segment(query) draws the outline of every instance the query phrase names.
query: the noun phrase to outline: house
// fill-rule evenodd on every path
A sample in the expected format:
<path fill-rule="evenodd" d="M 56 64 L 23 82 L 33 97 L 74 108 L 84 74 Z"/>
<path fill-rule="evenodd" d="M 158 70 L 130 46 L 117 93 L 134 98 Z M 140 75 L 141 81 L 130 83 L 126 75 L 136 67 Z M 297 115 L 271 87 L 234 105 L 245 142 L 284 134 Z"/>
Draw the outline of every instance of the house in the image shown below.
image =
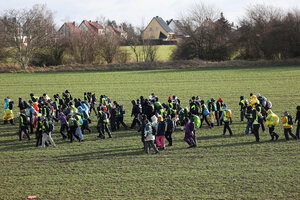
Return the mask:
<path fill-rule="evenodd" d="M 142 33 L 142 39 L 145 40 L 156 40 L 160 39 L 165 40 L 172 40 L 174 37 L 174 32 L 162 18 L 158 16 L 157 16 L 153 18 L 145 29 Z"/>
<path fill-rule="evenodd" d="M 127 32 L 124 31 L 122 26 L 118 26 L 120 27 L 114 27 L 114 30 L 118 36 L 122 39 L 125 39 L 126 41 L 127 37 Z"/>
<path fill-rule="evenodd" d="M 121 26 L 117 27 L 109 26 L 107 26 L 105 30 L 106 34 L 114 34 L 112 35 L 116 36 L 121 39 L 125 39 L 126 41 L 127 37 L 127 34 L 123 29 Z"/>
<path fill-rule="evenodd" d="M 173 30 L 174 33 L 176 38 L 179 38 L 180 36 L 180 38 L 184 36 L 183 31 L 182 33 L 180 26 L 181 28 L 181 24 L 179 20 L 175 20 L 171 19 L 172 20 L 167 21 L 167 23 L 170 29 Z"/>
<path fill-rule="evenodd" d="M 95 35 L 103 35 L 105 34 L 104 29 L 98 22 L 99 21 L 91 21 L 83 20 L 79 26 L 80 31 L 87 32 L 89 32 Z"/>
<path fill-rule="evenodd" d="M 72 35 L 72 34 L 76 34 L 80 33 L 80 29 L 75 25 L 75 22 L 65 22 L 60 28 L 57 33 L 58 33 L 58 36 L 63 37 L 68 37 Z"/>

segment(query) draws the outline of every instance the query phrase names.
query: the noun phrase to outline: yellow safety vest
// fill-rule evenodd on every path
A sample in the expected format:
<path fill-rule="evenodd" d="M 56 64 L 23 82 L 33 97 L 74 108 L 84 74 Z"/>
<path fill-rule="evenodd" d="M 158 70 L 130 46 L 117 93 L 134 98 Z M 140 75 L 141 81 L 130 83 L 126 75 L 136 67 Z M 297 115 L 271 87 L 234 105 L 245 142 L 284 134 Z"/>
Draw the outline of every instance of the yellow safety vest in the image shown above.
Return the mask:
<path fill-rule="evenodd" d="M 260 124 L 258 120 L 258 115 L 256 113 L 256 118 L 253 123 L 254 124 Z"/>
<path fill-rule="evenodd" d="M 288 117 L 287 116 L 283 117 L 287 120 L 286 121 L 283 125 L 283 127 L 288 126 L 292 126 L 288 124 Z"/>

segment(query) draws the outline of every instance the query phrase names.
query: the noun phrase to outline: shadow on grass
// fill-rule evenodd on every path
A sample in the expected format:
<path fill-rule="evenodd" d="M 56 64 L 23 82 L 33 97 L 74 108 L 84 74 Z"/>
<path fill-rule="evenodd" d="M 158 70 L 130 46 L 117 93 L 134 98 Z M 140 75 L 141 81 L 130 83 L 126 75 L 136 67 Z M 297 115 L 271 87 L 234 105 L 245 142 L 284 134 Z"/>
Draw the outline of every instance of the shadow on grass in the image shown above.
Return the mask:
<path fill-rule="evenodd" d="M 122 149 L 120 148 L 122 147 L 117 147 L 117 149 L 109 150 L 103 150 L 95 152 L 84 153 L 80 154 L 64 155 L 58 157 L 58 160 L 61 162 L 73 162 L 87 160 L 112 158 L 117 157 L 121 157 L 132 156 L 143 155 L 144 153 L 144 151 L 140 148 L 131 148 L 123 149 L 124 147 L 124 145 Z"/>
<path fill-rule="evenodd" d="M 247 142 L 235 143 L 221 144 L 202 146 L 204 145 L 198 146 L 201 148 L 212 148 L 233 147 L 237 146 L 254 145 L 260 145 L 266 143 L 273 143 L 275 144 L 281 142 L 279 143 L 286 142 L 286 140 L 284 139 L 280 139 L 277 141 L 273 141 L 267 140 L 258 142 L 254 141 Z"/>

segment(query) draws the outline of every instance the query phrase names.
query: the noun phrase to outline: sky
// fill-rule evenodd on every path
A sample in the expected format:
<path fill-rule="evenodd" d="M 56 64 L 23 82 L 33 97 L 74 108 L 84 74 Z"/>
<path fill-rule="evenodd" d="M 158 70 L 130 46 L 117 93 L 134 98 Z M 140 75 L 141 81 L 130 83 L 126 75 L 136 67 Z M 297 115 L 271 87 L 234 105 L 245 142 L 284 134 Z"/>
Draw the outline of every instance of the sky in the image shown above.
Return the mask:
<path fill-rule="evenodd" d="M 114 20 L 118 23 L 125 22 L 130 23 L 137 27 L 145 26 L 150 22 L 153 17 L 158 16 L 162 17 L 164 20 L 177 19 L 186 11 L 196 3 L 202 2 L 211 5 L 218 10 L 224 13 L 224 16 L 231 22 L 238 23 L 238 19 L 242 17 L 245 13 L 246 8 L 251 4 L 262 3 L 285 9 L 300 8 L 300 0 L 205 0 L 157 0 L 0 0 L 0 13 L 4 12 L 4 10 L 15 9 L 29 9 L 35 4 L 46 4 L 48 9 L 54 12 L 56 26 L 59 27 L 66 21 L 72 22 L 75 21 L 77 25 L 83 20 L 97 20 L 105 18 L 107 19 Z"/>

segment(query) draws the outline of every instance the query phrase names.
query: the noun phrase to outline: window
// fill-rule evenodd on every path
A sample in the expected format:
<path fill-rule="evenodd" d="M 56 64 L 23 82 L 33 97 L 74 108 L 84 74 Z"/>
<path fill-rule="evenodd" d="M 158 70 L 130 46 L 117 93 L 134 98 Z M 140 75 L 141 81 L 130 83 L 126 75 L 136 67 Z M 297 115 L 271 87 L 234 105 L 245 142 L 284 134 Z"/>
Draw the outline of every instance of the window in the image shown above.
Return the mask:
<path fill-rule="evenodd" d="M 150 26 L 149 31 L 152 31 L 152 27 L 151 28 Z"/>

